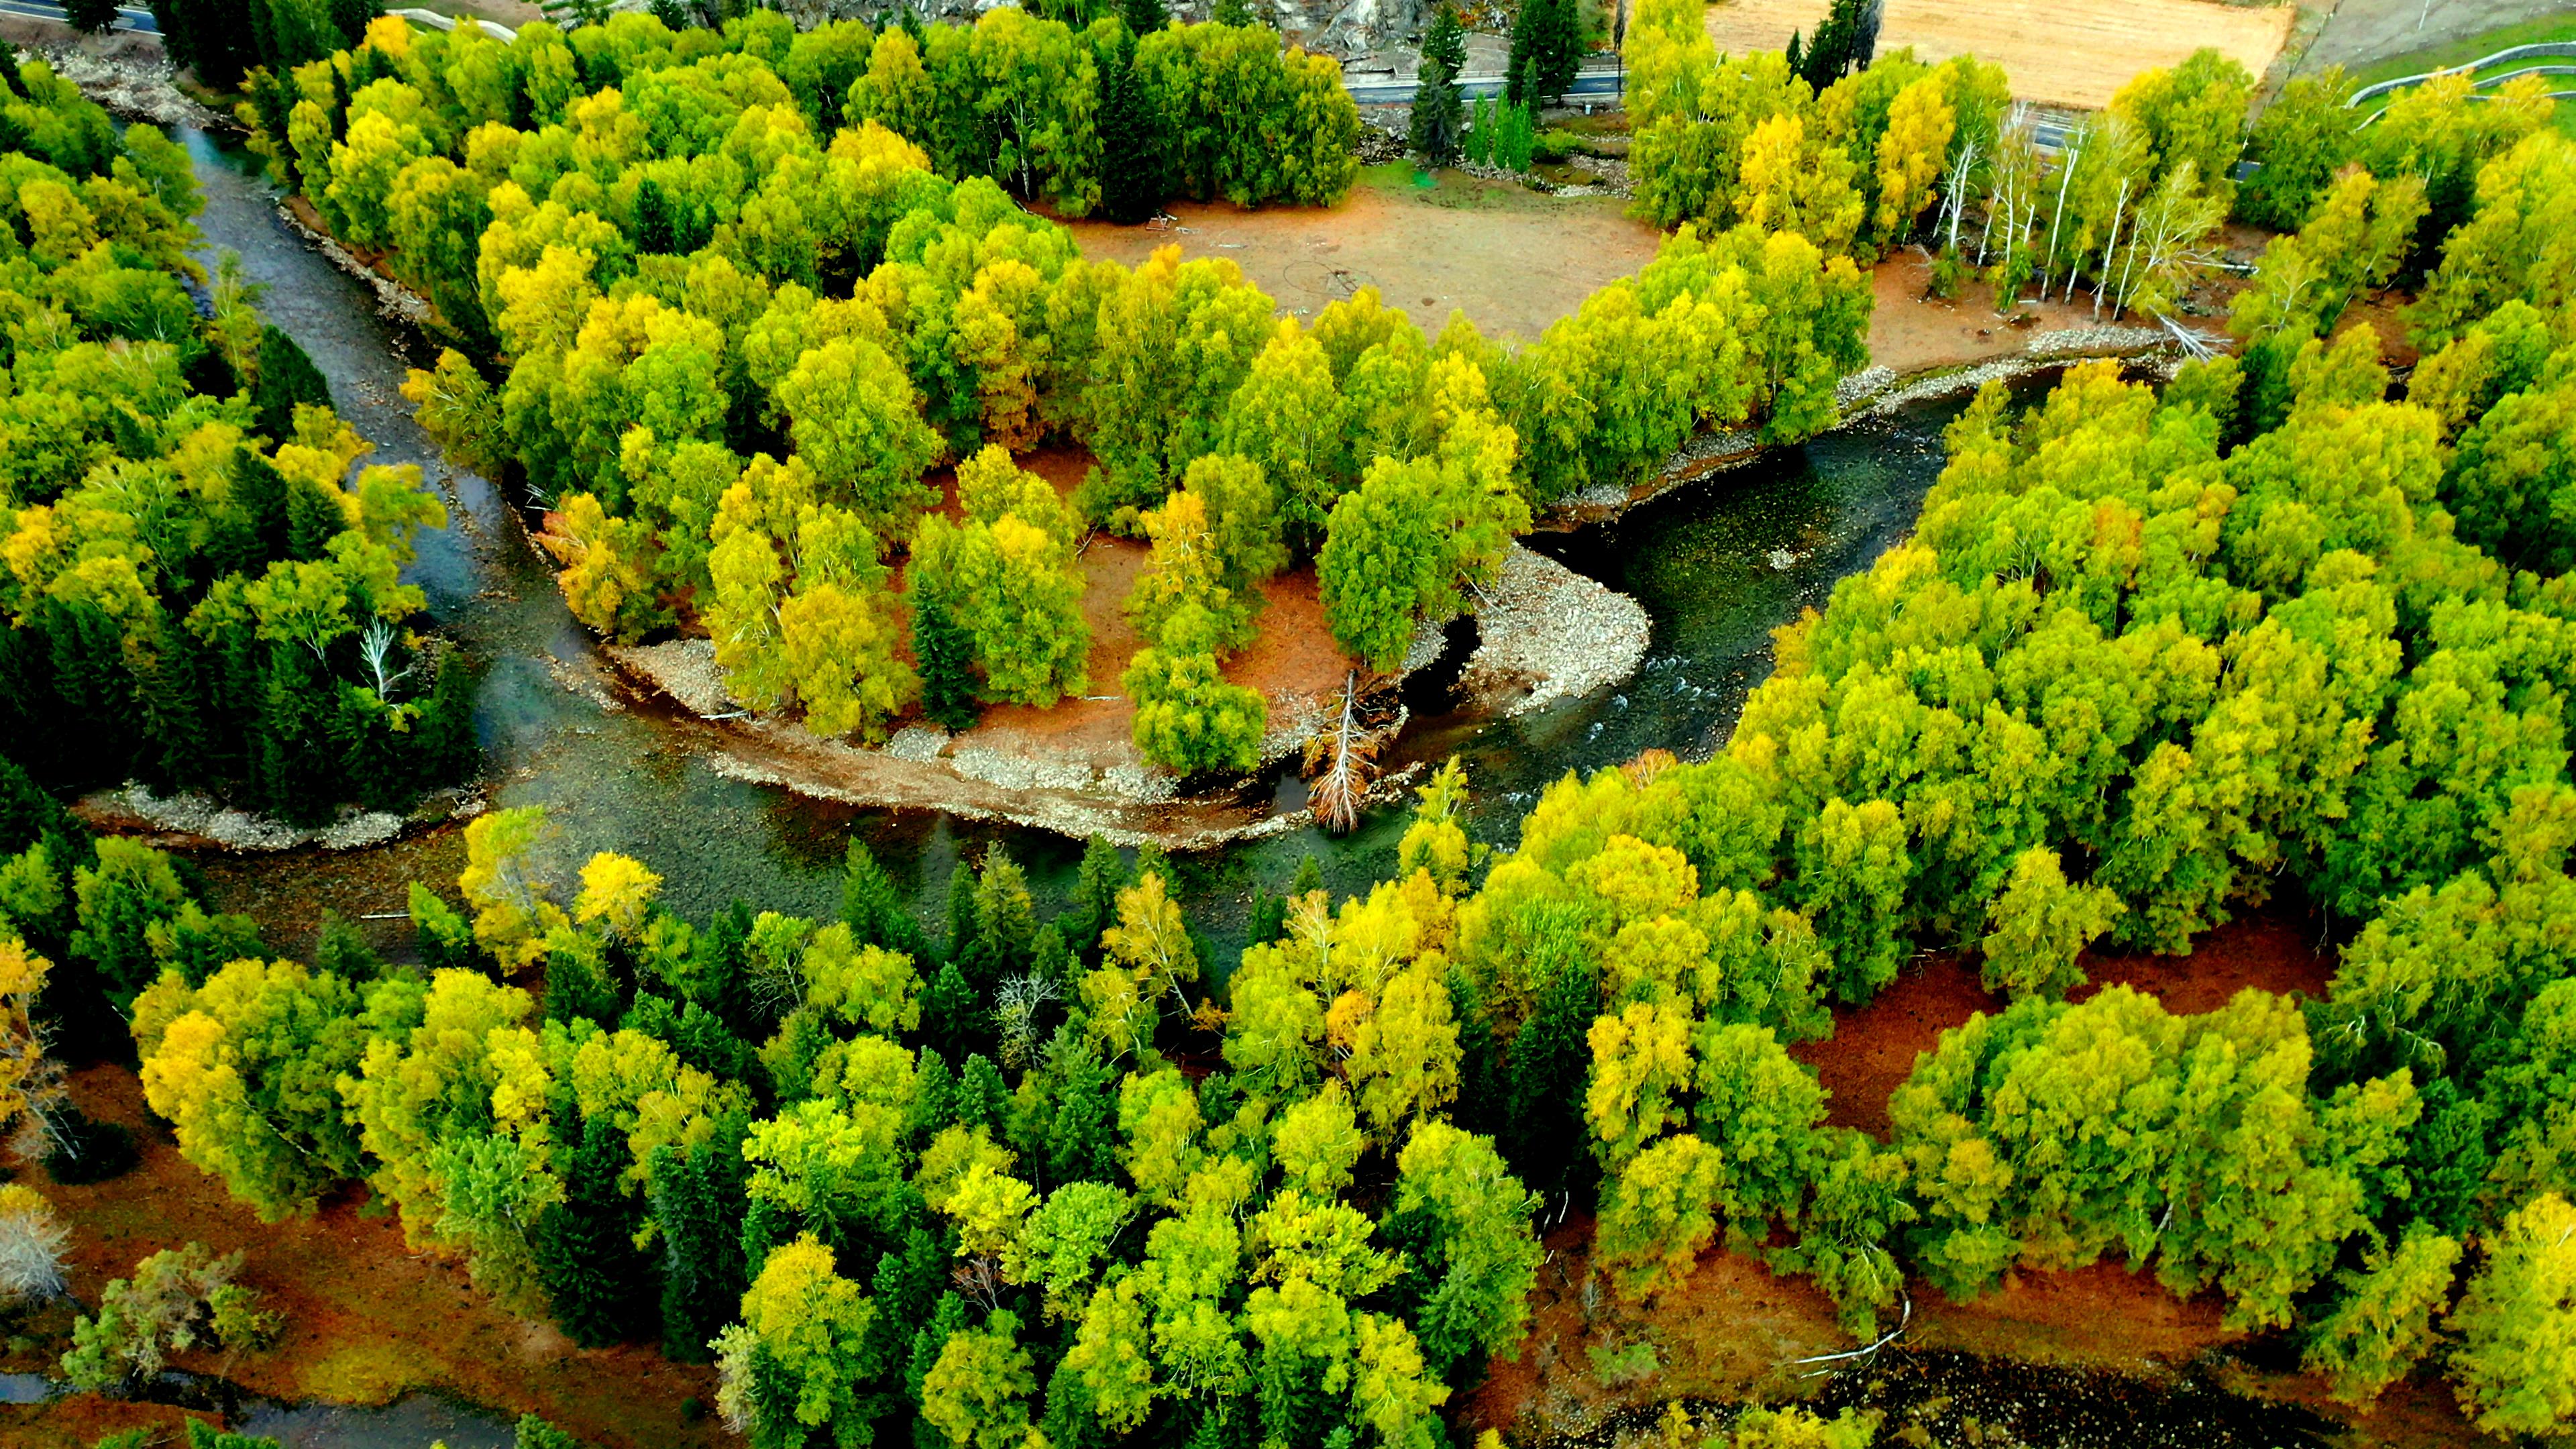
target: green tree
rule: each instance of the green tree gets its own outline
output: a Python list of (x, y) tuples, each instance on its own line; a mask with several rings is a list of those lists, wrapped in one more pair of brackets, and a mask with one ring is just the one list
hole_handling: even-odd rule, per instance
[(846, 1443), (868, 1432), (859, 1388), (876, 1370), (863, 1352), (877, 1307), (859, 1287), (835, 1273), (831, 1251), (807, 1235), (772, 1251), (741, 1300), (741, 1321), (725, 1330), (715, 1342), (720, 1379), (719, 1402), (729, 1421), (743, 1425), (753, 1444), (768, 1449), (802, 1445), (818, 1431)]
[(2447, 1306), (2462, 1248), (2455, 1240), (2429, 1232), (2411, 1230), (2397, 1246), (2368, 1255), (2361, 1270), (2337, 1275), (2341, 1297), (2316, 1326), (2304, 1360), (2311, 1371), (2325, 1374), (2338, 1400), (2366, 1409), (2388, 1387), (2406, 1376), (2436, 1345), (2435, 1319)]
[(2117, 897), (2104, 887), (2068, 883), (2056, 852), (2046, 847), (2034, 847), (2015, 858), (2007, 887), (1989, 909), (1989, 931), (1981, 943), (1984, 984), (1989, 991), (2007, 991), (2015, 1000), (2027, 995), (2061, 996), (2085, 981), (2078, 959), (2085, 948), (2111, 926), (2123, 909)]
[(1534, 108), (1542, 97), (1561, 97), (1572, 84), (1586, 48), (1574, 0), (1525, 0), (1516, 8), (1506, 72), (1507, 100)]
[(2551, 1192), (2530, 1200), (2505, 1220), (2490, 1243), (2487, 1257), (2449, 1317), (2460, 1342), (2447, 1367), (2463, 1407), (2482, 1430), (2502, 1435), (2548, 1435), (2576, 1418), (2576, 1207)]

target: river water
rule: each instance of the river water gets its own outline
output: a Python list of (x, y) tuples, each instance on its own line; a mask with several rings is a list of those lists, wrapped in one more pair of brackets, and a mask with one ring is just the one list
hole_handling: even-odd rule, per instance
[[(839, 865), (847, 839), (863, 838), (931, 921), (939, 922), (953, 864), (999, 841), (1027, 868), (1042, 909), (1068, 889), (1081, 844), (1043, 831), (956, 819), (937, 812), (863, 810), (725, 777), (652, 712), (619, 707), (592, 639), (572, 617), (499, 486), (444, 461), (397, 391), (408, 367), (430, 360), (409, 328), (379, 316), (374, 295), (285, 227), (257, 159), (229, 138), (182, 128), (205, 196), (203, 258), (237, 252), (270, 320), (296, 338), (330, 382), (339, 411), (379, 448), (371, 462), (418, 463), (450, 504), (450, 527), (422, 534), (410, 578), (426, 590), (430, 613), (487, 664), (476, 720), (499, 805), (544, 804), (560, 830), (553, 870), (564, 876), (594, 849), (623, 850), (662, 874), (671, 906), (700, 917), (739, 897), (762, 907), (826, 916), (837, 910)], [(1697, 759), (1721, 743), (1747, 691), (1770, 671), (1770, 633), (1907, 531), (1940, 464), (1939, 429), (1960, 406), (1949, 402), (1861, 424), (1658, 499), (1614, 524), (1528, 542), (1641, 601), (1653, 619), (1653, 646), (1629, 683), (1509, 721), (1451, 712), (1433, 689), (1387, 763), (1461, 756), (1477, 798), (1471, 832), (1506, 846), (1535, 793), (1570, 769), (1592, 771), (1657, 746)], [(1238, 946), (1252, 889), (1282, 889), (1309, 852), (1338, 890), (1359, 889), (1389, 869), (1404, 813), (1389, 806), (1344, 838), (1308, 829), (1180, 858), (1184, 895), (1222, 970)], [(364, 874), (365, 863), (304, 853), (208, 865), (228, 906), (299, 890), (307, 873)], [(400, 869), (429, 857), (399, 844), (382, 851), (385, 878), (352, 904), (400, 909)]]
[[(571, 617), (508, 500), (490, 480), (446, 465), (397, 392), (407, 366), (429, 361), (408, 328), (377, 316), (375, 297), (284, 226), (256, 159), (229, 139), (182, 128), (206, 198), (204, 259), (229, 249), (266, 288), (265, 314), (299, 341), (331, 383), (338, 410), (379, 448), (371, 462), (419, 463), (451, 507), (450, 527), (423, 534), (410, 578), (426, 590), (430, 612), (487, 666), (476, 715), (492, 796), (500, 805), (544, 804), (561, 830), (552, 867), (563, 878), (594, 849), (624, 850), (662, 874), (671, 906), (699, 918), (733, 899), (818, 916), (836, 912), (844, 844), (862, 838), (935, 924), (956, 862), (1001, 842), (1024, 864), (1044, 910), (1068, 891), (1081, 844), (1036, 830), (955, 819), (937, 812), (864, 810), (727, 778), (696, 752), (689, 735), (648, 710), (620, 706), (592, 639)], [(1643, 603), (1652, 622), (1651, 650), (1628, 683), (1509, 721), (1449, 710), (1436, 685), (1413, 688), (1414, 721), (1390, 754), (1390, 766), (1460, 756), (1476, 794), (1471, 834), (1507, 846), (1523, 811), (1553, 779), (1622, 762), (1651, 747), (1699, 759), (1723, 744), (1748, 691), (1771, 672), (1771, 634), (1907, 533), (1941, 464), (1940, 428), (1964, 405), (1954, 400), (1867, 421), (1664, 496), (1610, 524), (1526, 542)], [(1404, 812), (1386, 806), (1345, 838), (1305, 830), (1178, 858), (1184, 898), (1222, 973), (1236, 953), (1252, 888), (1281, 889), (1310, 852), (1338, 891), (1357, 890), (1390, 870)], [(348, 912), (400, 910), (405, 879), (455, 870), (452, 831), (361, 852), (206, 858), (202, 863), (222, 905), (310, 923), (317, 898)], [(412, 1449), (437, 1437), (460, 1449), (510, 1442), (500, 1417), (435, 1398), (411, 1398), (384, 1410), (264, 1406), (243, 1426), (299, 1449)], [(2101, 1441), (2046, 1431), (2074, 1399), (2108, 1393), (2103, 1376), (1965, 1358), (1921, 1371), (1937, 1413), (1978, 1395), (1981, 1422), (1938, 1425), (1970, 1436), (2021, 1419), (2009, 1441), (2068, 1445)], [(2223, 1393), (2208, 1405), (2171, 1385), (2122, 1387), (2112, 1418), (2165, 1429), (2154, 1441), (2201, 1447), (2302, 1442), (2307, 1434)], [(1831, 1396), (1917, 1414), (1880, 1365), (1841, 1376)]]

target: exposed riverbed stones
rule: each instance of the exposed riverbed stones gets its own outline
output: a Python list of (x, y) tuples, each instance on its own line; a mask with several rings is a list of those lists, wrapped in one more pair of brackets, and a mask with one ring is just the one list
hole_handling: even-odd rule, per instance
[(1578, 697), (1630, 677), (1646, 655), (1652, 630), (1645, 609), (1634, 599), (1517, 544), (1511, 548), (1477, 615), (1481, 639), (1459, 682), (1460, 694), (1503, 717), (1534, 711), (1565, 698)]
[(390, 842), (412, 827), (479, 814), (485, 805), (478, 794), (462, 790), (437, 791), (407, 813), (345, 808), (327, 825), (298, 827), (275, 818), (230, 807), (201, 792), (189, 791), (162, 797), (140, 782), (128, 782), (123, 788), (94, 792), (75, 803), (74, 811), (87, 825), (102, 831), (145, 838), (169, 848), (213, 848), (242, 853), (270, 853), (309, 847), (336, 850), (362, 849)]

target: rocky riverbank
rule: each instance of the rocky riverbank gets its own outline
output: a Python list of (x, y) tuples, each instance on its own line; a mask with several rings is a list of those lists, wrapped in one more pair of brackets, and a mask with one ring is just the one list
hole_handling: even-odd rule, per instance
[[(1337, 701), (1277, 699), (1257, 770), (1241, 779), (1186, 781), (1147, 761), (1123, 740), (1113, 747), (985, 724), (956, 735), (928, 723), (911, 723), (875, 746), (816, 737), (794, 720), (755, 716), (727, 693), (710, 640), (676, 639), (647, 645), (602, 647), (639, 706), (665, 708), (691, 732), (698, 751), (725, 775), (860, 806), (934, 809), (1128, 844), (1152, 842), (1171, 848), (1201, 848), (1301, 828), (1312, 822), (1306, 807), (1278, 808), (1266, 783), (1336, 718)], [(1455, 687), (1459, 698), (1499, 719), (1528, 712), (1626, 680), (1645, 655), (1651, 631), (1640, 604), (1516, 544), (1477, 612), (1478, 640)], [(1399, 671), (1362, 682), (1363, 691), (1380, 702), (1394, 696), (1411, 674), (1439, 663), (1443, 630), (1425, 625), (1421, 646)], [(1407, 722), (1402, 705), (1380, 707), (1377, 734), (1391, 737)], [(1379, 794), (1399, 793), (1401, 777), (1380, 782)]]

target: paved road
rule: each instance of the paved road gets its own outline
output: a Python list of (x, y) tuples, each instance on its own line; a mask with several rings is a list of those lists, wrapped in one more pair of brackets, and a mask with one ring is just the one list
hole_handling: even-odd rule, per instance
[[(1346, 87), (1359, 105), (1411, 105), (1416, 89), (1415, 83), (1361, 79), (1345, 76)], [(1623, 74), (1616, 71), (1596, 71), (1580, 74), (1566, 91), (1566, 100), (1573, 101), (1616, 98), (1621, 94)], [(1467, 98), (1502, 95), (1506, 88), (1506, 77), (1501, 75), (1460, 77), (1458, 85)]]
[[(0, 13), (63, 22), (68, 20), (63, 6), (38, 0), (0, 0)], [(148, 9), (134, 9), (119, 7), (115, 30), (158, 34), (157, 20)]]

